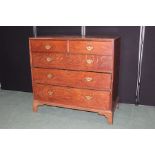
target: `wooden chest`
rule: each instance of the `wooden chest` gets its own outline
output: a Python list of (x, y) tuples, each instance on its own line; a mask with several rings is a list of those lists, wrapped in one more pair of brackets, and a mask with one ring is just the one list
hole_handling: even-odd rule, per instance
[(46, 104), (47, 105), (56, 106), (75, 109), (96, 112), (100, 114), (105, 116), (111, 125), (113, 121), (113, 114), (118, 98), (118, 84), (120, 43), (120, 39), (117, 37), (109, 37), (105, 38), (97, 37), (40, 37), (36, 38), (29, 38), (30, 52), (30, 56), (32, 79), (33, 90), (34, 98), (33, 107), (33, 111), (36, 112), (38, 108), (38, 106)]

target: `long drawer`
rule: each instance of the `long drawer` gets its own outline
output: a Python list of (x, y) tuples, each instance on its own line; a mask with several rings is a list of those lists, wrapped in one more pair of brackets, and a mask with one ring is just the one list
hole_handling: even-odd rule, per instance
[(86, 108), (90, 108), (97, 109), (106, 110), (109, 108), (110, 104), (110, 92), (106, 91), (98, 91), (82, 89), (71, 88), (54, 86), (37, 84), (33, 86), (34, 94), (34, 98), (38, 99), (43, 102), (48, 102), (52, 104), (53, 103), (61, 104), (64, 105), (68, 105)]
[(112, 72), (113, 68), (113, 64), (112, 57), (110, 56), (87, 55), (69, 54), (57, 53), (32, 53), (32, 65), (33, 67), (50, 68), (65, 69), (76, 70), (87, 71), (106, 72)]
[(92, 89), (101, 90), (110, 90), (111, 88), (111, 74), (98, 73), (92, 72), (73, 71), (64, 70), (50, 69), (33, 68), (33, 81), (36, 83), (49, 84), (56, 85), (73, 87), (80, 88)]

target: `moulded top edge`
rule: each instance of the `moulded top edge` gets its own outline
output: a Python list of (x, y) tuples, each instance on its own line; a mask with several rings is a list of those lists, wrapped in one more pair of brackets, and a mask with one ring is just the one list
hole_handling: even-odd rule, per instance
[(47, 39), (51, 40), (49, 39), (56, 40), (99, 40), (110, 41), (115, 40), (121, 37), (115, 36), (83, 36), (85, 37), (81, 36), (39, 36), (37, 37), (31, 37), (28, 39), (33, 40), (41, 39), (45, 39), (49, 40)]

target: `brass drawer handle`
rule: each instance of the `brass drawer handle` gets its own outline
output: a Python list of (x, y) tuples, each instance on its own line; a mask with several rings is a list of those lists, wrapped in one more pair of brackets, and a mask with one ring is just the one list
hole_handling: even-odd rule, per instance
[(88, 100), (90, 100), (94, 97), (90, 96), (86, 96), (84, 97)]
[(93, 46), (90, 45), (85, 48), (89, 51), (93, 50)]
[(47, 50), (51, 49), (51, 45), (45, 45), (45, 49)]
[(52, 58), (51, 57), (47, 57), (46, 60), (47, 62), (51, 62), (52, 60)]
[(47, 76), (50, 80), (53, 76), (52, 74), (48, 74)]
[(94, 79), (91, 77), (87, 77), (84, 79), (88, 82), (90, 82)]
[(92, 59), (88, 59), (86, 60), (87, 64), (92, 64), (93, 62), (93, 60)]
[(53, 92), (52, 91), (48, 91), (48, 95), (51, 96), (53, 95)]

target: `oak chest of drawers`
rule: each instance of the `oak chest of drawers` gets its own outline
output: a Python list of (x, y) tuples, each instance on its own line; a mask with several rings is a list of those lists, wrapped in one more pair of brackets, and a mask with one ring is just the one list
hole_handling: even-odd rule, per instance
[(96, 112), (100, 114), (105, 116), (110, 124), (112, 123), (114, 110), (118, 99), (118, 85), (119, 63), (120, 41), (118, 37), (99, 38), (99, 37), (40, 37), (36, 38), (29, 38), (30, 52), (31, 72), (32, 76), (33, 94), (34, 94), (33, 111), (36, 112), (39, 106), (46, 104), (47, 105), (69, 108), (88, 111)]

